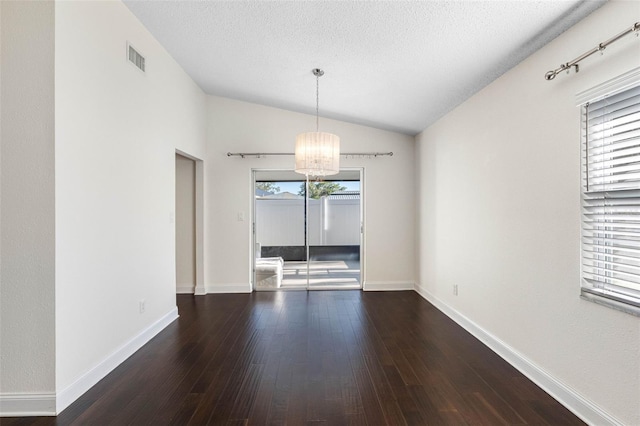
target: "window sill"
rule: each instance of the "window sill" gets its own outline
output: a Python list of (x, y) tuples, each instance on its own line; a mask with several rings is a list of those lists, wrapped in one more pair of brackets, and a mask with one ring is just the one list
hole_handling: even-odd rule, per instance
[(584, 300), (592, 302), (629, 314), (640, 317), (640, 307), (629, 304), (605, 297), (586, 291), (582, 288), (580, 297)]

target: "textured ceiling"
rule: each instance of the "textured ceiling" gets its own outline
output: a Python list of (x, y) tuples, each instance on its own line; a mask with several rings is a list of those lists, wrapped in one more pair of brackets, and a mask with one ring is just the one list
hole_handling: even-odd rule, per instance
[(346, 121), (413, 135), (421, 131), (604, 3), (600, 1), (242, 1), (129, 1), (124, 2), (129, 8), (204, 91), (210, 94), (307, 113), (315, 114), (315, 78), (310, 71), (316, 67), (324, 68), (325, 76), (320, 79), (320, 115)]

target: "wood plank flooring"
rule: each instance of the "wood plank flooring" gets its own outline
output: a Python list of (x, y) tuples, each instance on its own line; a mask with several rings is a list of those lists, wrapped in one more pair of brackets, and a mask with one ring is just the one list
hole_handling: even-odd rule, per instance
[(414, 292), (317, 291), (313, 292), (270, 292), (177, 297), (181, 317), (55, 418), (3, 418), (2, 425), (148, 425), (525, 425), (564, 425), (583, 424), (580, 420), (478, 341)]

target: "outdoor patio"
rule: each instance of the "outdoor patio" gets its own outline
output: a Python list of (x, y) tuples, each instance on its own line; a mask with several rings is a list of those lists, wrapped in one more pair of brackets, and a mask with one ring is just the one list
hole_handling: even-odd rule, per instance
[[(358, 289), (361, 287), (360, 280), (360, 262), (357, 260), (341, 260), (337, 261), (311, 261), (309, 265), (309, 287), (316, 289)], [(304, 261), (285, 261), (281, 288), (286, 289), (305, 288), (307, 284), (307, 263)]]

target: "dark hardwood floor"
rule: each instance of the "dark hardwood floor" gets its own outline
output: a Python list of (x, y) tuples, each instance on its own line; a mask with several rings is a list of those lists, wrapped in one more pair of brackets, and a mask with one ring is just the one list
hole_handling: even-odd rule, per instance
[(178, 297), (180, 318), (127, 360), (57, 417), (1, 419), (3, 425), (89, 424), (94, 425), (205, 425), (322, 425), (428, 425), (583, 424), (580, 420), (495, 354), (414, 292), (319, 291), (315, 292), (271, 292)]

